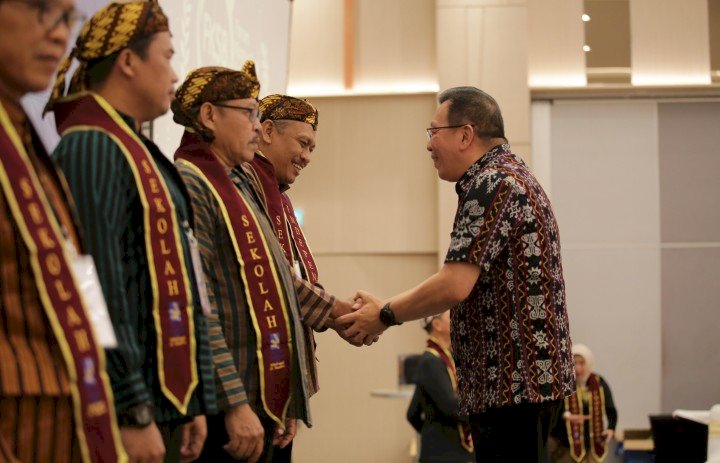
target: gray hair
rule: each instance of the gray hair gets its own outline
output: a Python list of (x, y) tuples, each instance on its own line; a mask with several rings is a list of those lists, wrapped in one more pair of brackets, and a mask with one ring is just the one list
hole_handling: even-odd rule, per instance
[(440, 104), (449, 101), (448, 114), (448, 122), (452, 125), (470, 124), (474, 126), (477, 136), (491, 138), (501, 138), (505, 139), (504, 124), (500, 109), (496, 101), (488, 94), (477, 88), (468, 86), (450, 88), (444, 91), (439, 95), (438, 100)]

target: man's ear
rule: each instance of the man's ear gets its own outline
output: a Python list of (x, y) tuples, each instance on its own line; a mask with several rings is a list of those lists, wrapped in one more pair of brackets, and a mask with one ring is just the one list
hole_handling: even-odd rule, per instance
[(201, 124), (214, 133), (215, 129), (216, 122), (217, 116), (217, 108), (209, 102), (205, 102), (200, 106), (198, 114), (198, 118)]
[(121, 74), (122, 75), (127, 78), (131, 78), (135, 77), (137, 73), (135, 67), (140, 57), (128, 48), (126, 48), (120, 51), (117, 59), (115, 65)]
[(473, 127), (469, 125), (464, 126), (459, 129), (462, 131), (461, 145), (461, 149), (466, 149), (472, 144), (475, 139), (475, 132)]
[(268, 119), (262, 122), (260, 132), (261, 137), (264, 143), (268, 144), (271, 143), (273, 137), (277, 129), (273, 121)]

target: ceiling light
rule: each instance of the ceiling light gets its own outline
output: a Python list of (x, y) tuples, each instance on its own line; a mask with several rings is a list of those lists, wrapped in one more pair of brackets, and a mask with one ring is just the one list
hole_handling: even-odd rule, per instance
[(591, 19), (591, 17), (587, 14), (582, 14), (581, 18), (583, 22), (589, 22)]
[(591, 51), (591, 47), (588, 45), (584, 45), (583, 47), (583, 51), (585, 52), (589, 52)]

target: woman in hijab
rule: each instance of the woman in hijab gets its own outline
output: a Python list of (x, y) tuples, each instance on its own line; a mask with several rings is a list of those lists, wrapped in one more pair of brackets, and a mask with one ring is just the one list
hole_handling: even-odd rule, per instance
[(556, 445), (551, 447), (551, 463), (598, 463), (604, 461), (608, 453), (608, 444), (614, 436), (617, 422), (617, 413), (609, 386), (601, 376), (593, 371), (594, 365), (594, 357), (587, 345), (575, 344), (572, 349), (574, 360), (577, 385), (576, 392), (564, 400), (564, 410), (552, 432)]

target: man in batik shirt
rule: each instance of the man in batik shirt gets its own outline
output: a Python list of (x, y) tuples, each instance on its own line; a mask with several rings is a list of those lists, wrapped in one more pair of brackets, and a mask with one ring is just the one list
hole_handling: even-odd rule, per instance
[(492, 97), (473, 87), (457, 87), (440, 93), (438, 108), (428, 130), (428, 150), (441, 179), (455, 183), (459, 201), (449, 250), (441, 270), (413, 289), (384, 301), (362, 291), (357, 295), (367, 303), (361, 311), (339, 318), (338, 323), (355, 323), (345, 333), (350, 336), (364, 337), (405, 321), (438, 313), (452, 306), (452, 345), (457, 367), (460, 413), (469, 417), (478, 462), (522, 462), (545, 461), (548, 432), (557, 415), (558, 403), (574, 391), (574, 375), (561, 260), (559, 232), (550, 203), (542, 188), (521, 159), (512, 152), (506, 139), (500, 109)]

